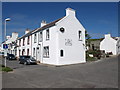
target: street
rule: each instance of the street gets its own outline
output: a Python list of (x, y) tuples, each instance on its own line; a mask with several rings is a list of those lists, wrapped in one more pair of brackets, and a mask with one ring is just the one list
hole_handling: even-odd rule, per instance
[(40, 64), (41, 65), (26, 65), (18, 64), (18, 61), (7, 61), (7, 66), (8, 66), (14, 69), (14, 71), (9, 73), (3, 72), (2, 76), (2, 80), (3, 86), (2, 88), (118, 88), (118, 57), (116, 56), (109, 58), (92, 62), (90, 62), (85, 64), (81, 64), (62, 66), (56, 67), (56, 66)]

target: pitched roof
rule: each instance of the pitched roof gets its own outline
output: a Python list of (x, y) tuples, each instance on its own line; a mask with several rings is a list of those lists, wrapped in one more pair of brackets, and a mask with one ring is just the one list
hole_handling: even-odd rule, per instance
[(60, 18), (52, 22), (45, 25), (44, 26), (31, 31), (28, 33), (24, 35), (17, 39), (20, 39), (26, 37), (35, 33), (41, 30), (43, 30), (50, 27), (54, 26), (56, 22), (60, 21), (60, 20), (64, 17)]

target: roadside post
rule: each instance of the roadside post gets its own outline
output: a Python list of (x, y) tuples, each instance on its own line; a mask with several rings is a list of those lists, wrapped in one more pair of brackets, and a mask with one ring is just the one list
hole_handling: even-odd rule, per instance
[(5, 55), (4, 53), (5, 59), (5, 68), (6, 66), (6, 61), (7, 51), (8, 45), (6, 43), (6, 25), (7, 23), (6, 22), (11, 20), (12, 19), (8, 18), (6, 20), (5, 18), (4, 30), (4, 36), (5, 44), (3, 45), (4, 51)]

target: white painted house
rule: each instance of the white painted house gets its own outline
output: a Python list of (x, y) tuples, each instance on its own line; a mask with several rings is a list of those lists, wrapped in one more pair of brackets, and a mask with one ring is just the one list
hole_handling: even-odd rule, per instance
[(17, 56), (24, 55), (30, 55), (37, 59), (40, 63), (56, 65), (62, 65), (71, 64), (84, 63), (86, 62), (85, 49), (85, 30), (81, 23), (79, 21), (76, 17), (76, 15), (75, 10), (71, 9), (72, 8), (67, 8), (66, 11), (66, 16), (63, 17), (48, 24), (44, 21), (41, 22), (41, 27), (36, 29), (32, 31), (27, 30), (25, 34), (26, 35), (24, 35), (18, 39), (17, 43), (19, 46), (17, 49)]
[(2, 46), (1, 50), (2, 48), (2, 51), (4, 51), (3, 47), (3, 43), (4, 45), (5, 43), (9, 46), (8, 47), (7, 51), (8, 50), (7, 52), (10, 54), (15, 54), (16, 56), (17, 52), (17, 49), (15, 44), (17, 39), (18, 39), (18, 33), (17, 32), (13, 32), (12, 35), (13, 36), (6, 36), (6, 40), (7, 38), (6, 42), (3, 42), (1, 46)]
[(118, 53), (119, 51), (120, 53), (120, 51), (117, 50), (120, 50), (119, 46), (120, 48), (120, 43), (118, 46), (118, 42), (120, 42), (120, 41), (119, 37), (113, 37), (115, 38), (111, 37), (111, 35), (110, 34), (106, 34), (104, 39), (100, 42), (100, 50), (105, 50), (105, 54), (106, 53), (112, 52), (113, 55), (117, 55)]

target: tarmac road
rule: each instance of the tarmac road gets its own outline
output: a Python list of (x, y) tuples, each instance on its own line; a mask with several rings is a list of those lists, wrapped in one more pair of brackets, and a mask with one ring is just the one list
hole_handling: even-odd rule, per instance
[(7, 65), (14, 69), (14, 71), (9, 73), (3, 72), (2, 77), (3, 88), (118, 88), (118, 56), (114, 56), (114, 57), (109, 58), (88, 63), (84, 64), (80, 64), (65, 66), (58, 67), (47, 65), (40, 64), (40, 65), (27, 65), (18, 64), (18, 61), (7, 61)]

